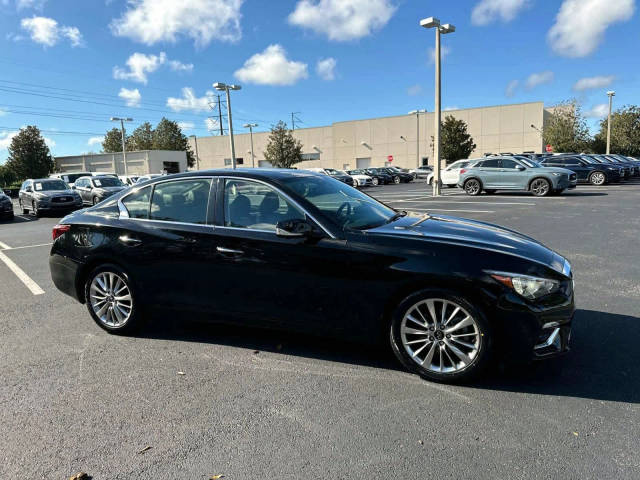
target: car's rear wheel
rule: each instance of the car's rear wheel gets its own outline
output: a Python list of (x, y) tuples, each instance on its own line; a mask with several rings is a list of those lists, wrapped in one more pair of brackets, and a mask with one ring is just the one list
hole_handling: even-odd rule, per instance
[(396, 356), (407, 369), (429, 380), (452, 383), (469, 379), (478, 375), (487, 366), (492, 348), (492, 333), (489, 324), (481, 312), (468, 301), (455, 293), (443, 290), (426, 290), (408, 297), (400, 303), (393, 313), (390, 335), (391, 345)]
[(99, 203), (99, 201), (98, 197), (96, 197), (94, 196), (92, 200), (92, 204), (95, 205), (98, 203)]
[(464, 182), (464, 189), (467, 194), (470, 195), (475, 196), (480, 194), (482, 190), (482, 187), (478, 179), (470, 179)]
[(375, 187), (376, 186), (379, 184), (379, 181), (377, 177), (373, 177), (372, 179), (372, 183)]
[(401, 180), (399, 176), (394, 176), (393, 179), (393, 183), (396, 184), (400, 184), (401, 182)]
[(549, 181), (543, 178), (538, 178), (533, 180), (530, 186), (530, 190), (533, 194), (533, 195), (541, 197), (542, 196), (546, 196), (550, 194), (551, 188)]
[(606, 183), (606, 177), (604, 173), (602, 172), (593, 172), (589, 177), (589, 182), (594, 185), (598, 186), (603, 185)]
[(129, 278), (125, 271), (113, 264), (105, 264), (93, 270), (88, 276), (85, 285), (85, 298), (87, 307), (92, 318), (100, 327), (112, 333), (129, 333), (140, 325), (138, 310), (140, 310), (136, 304), (136, 297)]

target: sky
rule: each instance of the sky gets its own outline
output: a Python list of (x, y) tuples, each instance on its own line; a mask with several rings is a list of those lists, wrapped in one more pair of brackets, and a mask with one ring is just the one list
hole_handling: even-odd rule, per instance
[(431, 16), (456, 26), (456, 32), (442, 37), (443, 108), (451, 109), (536, 101), (550, 105), (573, 98), (580, 102), (592, 129), (607, 112), (607, 90), (616, 90), (615, 106), (640, 103), (640, 24), (636, 0), (91, 0), (0, 0), (0, 163), (4, 163), (11, 138), (23, 125), (38, 125), (55, 157), (99, 150), (103, 134), (113, 126), (110, 116), (132, 117), (128, 132), (147, 120), (154, 125), (164, 116), (180, 123), (186, 135), (206, 136), (217, 127), (210, 105), (215, 97), (214, 82), (238, 83), (243, 89), (231, 93), (234, 132), (243, 132), (245, 123), (257, 123), (256, 131), (266, 131), (280, 119), (290, 124), (292, 112), (296, 112), (296, 127), (322, 126), (338, 121), (404, 114), (414, 109), (434, 109), (434, 31), (419, 27), (420, 19)]

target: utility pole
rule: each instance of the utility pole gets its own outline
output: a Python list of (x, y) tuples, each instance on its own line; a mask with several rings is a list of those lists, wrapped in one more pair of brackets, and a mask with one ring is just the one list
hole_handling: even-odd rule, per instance
[(251, 150), (252, 168), (255, 168), (254, 150), (253, 137), (253, 133), (252, 129), (258, 126), (258, 124), (256, 123), (249, 123), (242, 126), (245, 128), (249, 128), (250, 130), (250, 136)]
[(426, 109), (416, 109), (418, 110), (413, 110), (408, 114), (415, 114), (417, 123), (416, 128), (417, 126), (416, 133), (416, 138), (417, 142), (416, 151), (417, 162), (416, 166), (418, 169), (421, 165), (420, 164), (420, 154), (419, 145), (420, 141), (419, 130), (419, 117), (420, 113), (426, 113)]
[(608, 123), (607, 121), (607, 135), (606, 154), (610, 154), (610, 148), (611, 126), (612, 104), (613, 95), (614, 97), (615, 95), (615, 91), (608, 91), (607, 94), (609, 98)]
[[(291, 119), (292, 127), (292, 131), (295, 131), (295, 125), (296, 115), (302, 112), (291, 112)], [(296, 119), (301, 123), (303, 123), (299, 120), (301, 119)]]
[(198, 149), (197, 139), (196, 135), (192, 135), (189, 137), (194, 139), (195, 148), (196, 162), (196, 170), (199, 170), (200, 168), (199, 160)]
[[(111, 117), (110, 121), (120, 121), (121, 125), (121, 135), (122, 147), (123, 157), (124, 171), (124, 175), (128, 175), (128, 169), (126, 157), (126, 150), (125, 131), (124, 122), (131, 122), (134, 120), (128, 117), (126, 118), (115, 117)], [(118, 172), (113, 172), (116, 173)]]
[(232, 121), (231, 105), (230, 90), (240, 90), (242, 86), (238, 85), (227, 85), (221, 82), (217, 82), (213, 84), (214, 88), (219, 91), (226, 91), (227, 110), (229, 129), (230, 145), (232, 168), (236, 170), (235, 144), (234, 146), (233, 126)]
[(221, 95), (219, 94), (217, 95), (218, 101), (218, 108), (219, 120), (220, 134), (221, 136), (224, 135), (222, 117), (221, 99)]

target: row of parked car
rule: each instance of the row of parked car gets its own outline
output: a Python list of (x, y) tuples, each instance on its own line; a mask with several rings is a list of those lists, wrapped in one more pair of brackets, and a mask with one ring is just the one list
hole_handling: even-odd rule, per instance
[[(499, 190), (515, 190), (530, 191), (535, 197), (561, 193), (566, 190), (576, 188), (578, 183), (586, 183), (599, 186), (640, 176), (640, 159), (614, 154), (609, 155), (566, 153), (555, 154), (517, 154), (495, 155), (474, 159), (460, 160), (449, 165), (441, 173), (441, 181), (444, 186), (463, 188), (468, 195), (491, 194)], [(433, 173), (426, 178), (430, 185), (433, 181)]]
[(425, 177), (432, 171), (432, 167), (426, 166), (411, 170), (404, 169), (393, 166), (389, 167), (375, 167), (350, 170), (338, 170), (330, 168), (308, 168), (307, 170), (328, 175), (354, 187), (363, 187), (393, 184), (408, 183), (418, 178)]

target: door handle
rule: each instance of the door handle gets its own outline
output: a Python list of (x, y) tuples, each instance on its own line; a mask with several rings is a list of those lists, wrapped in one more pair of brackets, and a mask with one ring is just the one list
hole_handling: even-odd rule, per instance
[(216, 251), (224, 255), (240, 255), (244, 254), (244, 252), (239, 250), (236, 250), (218, 246), (217, 248), (216, 246)]
[(119, 237), (119, 241), (123, 243), (128, 246), (136, 246), (142, 243), (142, 241), (138, 239), (130, 237), (126, 235), (123, 235)]

